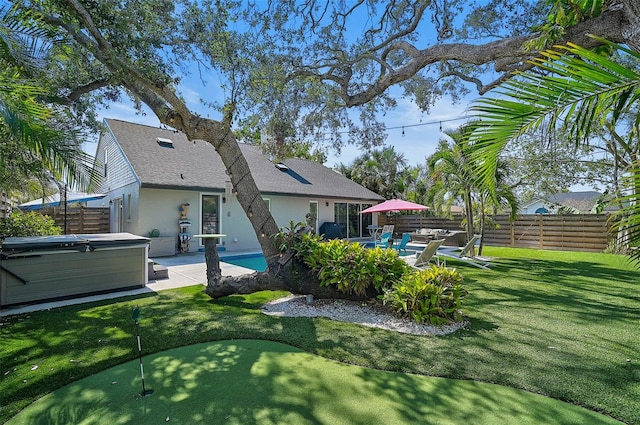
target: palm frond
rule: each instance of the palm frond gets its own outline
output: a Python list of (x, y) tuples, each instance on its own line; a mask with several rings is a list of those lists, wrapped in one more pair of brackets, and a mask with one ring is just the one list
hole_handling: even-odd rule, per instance
[[(605, 57), (572, 44), (568, 44), (545, 52), (542, 57), (532, 61), (536, 66), (550, 74), (544, 75), (532, 72), (518, 73), (517, 77), (500, 86), (495, 97), (478, 99), (471, 109), (482, 119), (473, 124), (475, 128), (470, 140), (478, 146), (477, 156), (482, 158), (484, 165), (483, 175), (487, 180), (495, 173), (497, 154), (503, 150), (507, 142), (541, 126), (549, 129), (562, 125), (577, 143), (585, 140), (597, 124), (606, 119), (616, 120), (624, 111), (628, 111), (640, 98), (640, 73), (625, 67)], [(607, 44), (640, 60), (640, 54), (611, 43)]]
[[(513, 140), (527, 132), (543, 126), (547, 132), (561, 126), (576, 144), (585, 143), (593, 130), (604, 125), (615, 126), (619, 118), (632, 111), (640, 102), (640, 73), (597, 53), (573, 44), (567, 44), (542, 53), (541, 57), (532, 61), (538, 70), (521, 73), (501, 86), (493, 98), (480, 99), (471, 108), (481, 119), (471, 124), (475, 127), (468, 140), (476, 147), (474, 154), (481, 178), (495, 191), (495, 177), (499, 155), (509, 141)], [(640, 263), (640, 210), (638, 199), (640, 192), (640, 165), (636, 162), (629, 169), (628, 194), (619, 199), (625, 205), (616, 217), (615, 226), (631, 249), (631, 258)], [(639, 60), (640, 54), (624, 47), (599, 39), (613, 49)], [(640, 115), (636, 113), (636, 127), (640, 121)]]

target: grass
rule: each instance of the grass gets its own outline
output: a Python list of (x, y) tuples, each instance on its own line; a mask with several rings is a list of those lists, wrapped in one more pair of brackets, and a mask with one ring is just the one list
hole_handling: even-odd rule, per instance
[(585, 407), (631, 424), (640, 424), (640, 359), (638, 355), (640, 312), (638, 289), (640, 274), (622, 257), (604, 254), (547, 251), (486, 247), (483, 254), (498, 258), (491, 272), (459, 265), (470, 293), (465, 300), (465, 311), (470, 321), (468, 328), (445, 337), (426, 337), (407, 335), (323, 319), (270, 317), (260, 314), (259, 305), (283, 294), (268, 292), (210, 300), (198, 286), (162, 292), (158, 295), (134, 297), (3, 318), (0, 327), (0, 380), (0, 422), (4, 422), (34, 400), (62, 386), (100, 371), (137, 358), (131, 309), (138, 304), (142, 312), (141, 325), (145, 352), (151, 353), (202, 342), (241, 339), (261, 339), (285, 343), (307, 352), (342, 362), (376, 369), (495, 383), (544, 395)]
[(140, 398), (139, 366), (137, 361), (131, 361), (80, 380), (46, 395), (10, 420), (10, 425), (48, 425), (53, 423), (132, 424), (162, 423), (167, 417), (172, 424), (350, 424), (467, 424), (537, 425), (541, 423), (570, 424), (621, 424), (613, 419), (573, 405), (524, 391), (490, 384), (375, 370), (336, 362), (278, 343), (262, 340), (235, 340), (197, 344), (145, 356), (145, 373), (153, 391), (150, 397)]

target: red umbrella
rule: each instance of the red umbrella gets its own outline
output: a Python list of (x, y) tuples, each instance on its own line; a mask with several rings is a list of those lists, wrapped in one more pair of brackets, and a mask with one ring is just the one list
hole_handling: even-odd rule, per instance
[(397, 199), (391, 199), (366, 209), (361, 212), (362, 213), (389, 212), (387, 211), (415, 210), (428, 210), (429, 207), (419, 204), (403, 200)]

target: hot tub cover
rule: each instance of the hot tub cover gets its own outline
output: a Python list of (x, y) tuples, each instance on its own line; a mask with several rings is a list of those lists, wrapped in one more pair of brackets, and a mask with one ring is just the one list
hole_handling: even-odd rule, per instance
[(69, 235), (43, 236), (21, 237), (13, 237), (4, 239), (1, 246), (1, 252), (4, 257), (15, 254), (40, 251), (65, 250), (86, 251), (100, 248), (129, 245), (149, 242), (148, 238), (128, 233), (110, 233), (108, 234), (91, 234)]

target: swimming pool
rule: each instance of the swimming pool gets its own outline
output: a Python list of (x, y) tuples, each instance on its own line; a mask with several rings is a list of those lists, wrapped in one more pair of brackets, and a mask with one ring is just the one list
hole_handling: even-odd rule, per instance
[(267, 267), (266, 261), (262, 253), (256, 253), (254, 254), (248, 254), (236, 255), (220, 257), (220, 261), (254, 270), (259, 271), (265, 271)]
[[(267, 267), (266, 261), (262, 253), (254, 253), (250, 254), (243, 254), (220, 257), (220, 261), (254, 270), (259, 271), (265, 271)], [(414, 256), (418, 251), (414, 249), (408, 249), (400, 253), (400, 257), (410, 256)], [(375, 247), (372, 242), (362, 243), (366, 247), (371, 249)]]

